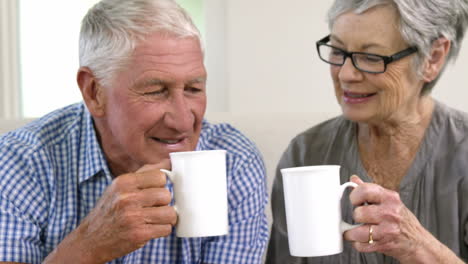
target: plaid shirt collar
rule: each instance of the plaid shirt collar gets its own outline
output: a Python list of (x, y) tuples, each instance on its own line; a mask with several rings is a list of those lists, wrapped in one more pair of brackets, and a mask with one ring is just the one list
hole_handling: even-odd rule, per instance
[[(84, 107), (83, 118), (84, 125), (81, 131), (81, 141), (80, 148), (85, 151), (81, 151), (79, 160), (84, 162), (84, 164), (80, 164), (78, 173), (79, 177), (79, 182), (82, 183), (96, 176), (104, 174), (107, 179), (112, 180), (113, 176), (109, 168), (103, 151), (98, 141), (93, 119), (86, 107)], [(197, 150), (202, 150), (207, 149), (206, 145), (201, 134), (196, 149)], [(206, 120), (203, 120), (202, 127), (202, 133), (204, 128), (210, 125)]]
[(81, 139), (80, 147), (81, 149), (79, 161), (84, 163), (80, 164), (78, 174), (80, 183), (84, 182), (95, 176), (99, 175), (104, 174), (106, 178), (112, 179), (112, 175), (109, 168), (105, 157), (101, 147), (97, 138), (96, 132), (93, 121), (92, 117), (88, 110), (84, 107), (83, 119), (84, 125), (81, 131)]

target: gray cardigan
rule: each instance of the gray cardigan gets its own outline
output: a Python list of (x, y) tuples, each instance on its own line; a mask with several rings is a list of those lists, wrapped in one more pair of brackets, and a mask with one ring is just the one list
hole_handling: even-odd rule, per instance
[[(436, 102), (431, 122), (427, 129), (419, 150), (408, 172), (401, 181), (399, 193), (402, 201), (415, 215), (423, 226), (464, 260), (468, 261), (468, 114), (452, 109), (439, 102)], [(283, 168), (300, 166), (330, 164), (341, 165), (341, 183), (347, 182), (352, 174), (357, 174), (366, 182), (372, 181), (366, 172), (361, 162), (356, 139), (356, 124), (340, 116), (313, 127), (294, 138), (284, 153), (278, 165), (272, 193), (272, 200), (273, 222), (266, 263), (271, 264), (319, 263), (328, 264), (399, 263), (394, 259), (379, 253), (360, 253), (353, 249), (349, 242), (345, 242), (343, 253), (333, 256), (309, 258), (298, 258), (290, 256), (288, 246), (282, 180), (279, 169)], [(352, 222), (352, 207), (347, 199), (343, 199), (343, 216), (346, 222)]]

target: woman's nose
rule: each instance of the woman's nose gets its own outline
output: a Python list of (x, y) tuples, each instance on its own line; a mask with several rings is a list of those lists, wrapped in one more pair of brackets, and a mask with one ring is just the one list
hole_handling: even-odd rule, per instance
[(362, 72), (355, 67), (351, 59), (352, 58), (346, 58), (344, 63), (341, 67), (339, 71), (339, 75), (338, 76), (341, 81), (354, 81), (361, 80), (362, 76)]

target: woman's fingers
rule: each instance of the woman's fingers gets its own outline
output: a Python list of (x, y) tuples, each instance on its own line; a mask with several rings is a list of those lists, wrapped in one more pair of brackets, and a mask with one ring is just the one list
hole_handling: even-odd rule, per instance
[(385, 212), (382, 212), (382, 206), (377, 204), (364, 204), (366, 205), (357, 206), (354, 210), (353, 214), (353, 218), (356, 222), (361, 223), (374, 224), (378, 224), (381, 220), (382, 222), (382, 214)]
[(350, 181), (355, 183), (359, 185), (363, 183), (364, 183), (360, 178), (360, 177), (356, 175), (352, 175), (350, 178)]
[(352, 177), (352, 181), (359, 185), (351, 192), (350, 197), (351, 203), (356, 206), (353, 213), (353, 218), (356, 222), (363, 223), (363, 225), (347, 231), (343, 234), (345, 239), (353, 242), (353, 247), (360, 252), (379, 252), (391, 256), (399, 256), (411, 253), (417, 245), (421, 244), (421, 238), (425, 232), (418, 220), (412, 213), (403, 203), (398, 193), (394, 191), (386, 189), (376, 184), (368, 183), (360, 183), (359, 177)]
[[(388, 196), (391, 191), (387, 190), (379, 185), (371, 183), (365, 183), (363, 182), (351, 192), (350, 197), (351, 202), (354, 206), (358, 206), (364, 204), (379, 204), (387, 198), (384, 197)], [(353, 180), (358, 181), (355, 177)]]
[[(376, 243), (379, 239), (378, 232), (379, 234), (379, 229), (377, 225), (375, 225), (365, 224), (347, 231), (344, 234), (344, 238), (349, 241), (352, 241), (362, 243), (371, 244)], [(372, 231), (371, 233), (371, 229), (372, 227)], [(368, 242), (373, 242), (371, 243)]]

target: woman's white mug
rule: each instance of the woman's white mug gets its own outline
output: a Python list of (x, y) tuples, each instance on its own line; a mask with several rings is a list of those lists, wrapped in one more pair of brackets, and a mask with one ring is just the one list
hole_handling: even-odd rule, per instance
[(348, 182), (340, 186), (340, 166), (336, 165), (322, 165), (320, 166), (311, 166), (288, 168), (281, 169), (284, 187), (284, 193), (288, 238), (290, 253), (293, 256), (304, 257), (311, 257), (337, 254), (343, 252), (343, 232), (355, 227), (343, 221), (341, 214), (341, 198), (346, 187), (356, 187), (356, 183)]
[(176, 226), (176, 235), (179, 237), (199, 237), (224, 235), (228, 234), (228, 215), (227, 194), (226, 171), (226, 150), (207, 150), (203, 151), (173, 152), (170, 155), (172, 171), (162, 170), (170, 179), (173, 184), (174, 194), (174, 206), (178, 215), (178, 220)]

